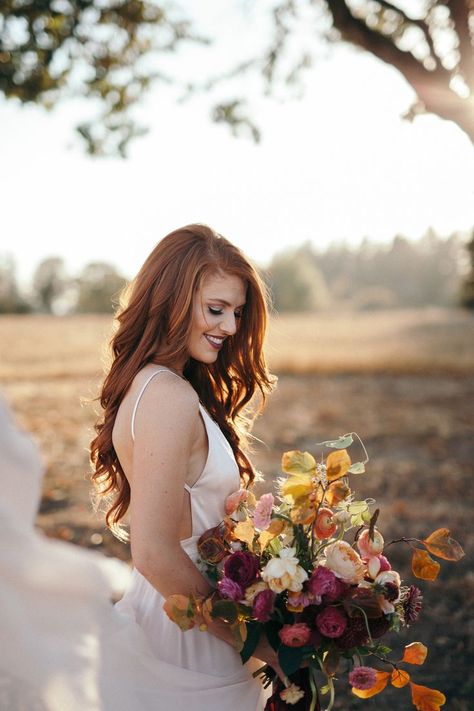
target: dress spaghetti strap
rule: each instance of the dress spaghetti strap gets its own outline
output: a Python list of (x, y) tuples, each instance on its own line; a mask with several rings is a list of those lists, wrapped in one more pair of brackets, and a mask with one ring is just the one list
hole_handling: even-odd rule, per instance
[(138, 405), (147, 386), (152, 379), (158, 374), (163, 372), (167, 372), (172, 374), (179, 378), (182, 377), (167, 368), (163, 368), (152, 373), (147, 379), (141, 389), (138, 396), (133, 409), (131, 420), (131, 431), (132, 441), (135, 441), (134, 423), (138, 406)]

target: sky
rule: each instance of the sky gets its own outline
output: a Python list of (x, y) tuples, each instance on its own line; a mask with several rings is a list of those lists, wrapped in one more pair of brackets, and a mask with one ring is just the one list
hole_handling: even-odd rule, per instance
[[(465, 135), (453, 124), (429, 115), (408, 123), (401, 118), (415, 97), (412, 89), (396, 70), (361, 52), (339, 44), (319, 56), (313, 68), (306, 73), (302, 100), (252, 98), (253, 117), (262, 131), (262, 142), (256, 145), (246, 138), (234, 138), (227, 127), (210, 122), (211, 97), (203, 95), (178, 105), (174, 90), (156, 88), (141, 105), (140, 117), (150, 128), (148, 135), (132, 144), (129, 159), (87, 157), (72, 128), (91, 108), (82, 101), (72, 101), (48, 113), (38, 107), (20, 105), (0, 99), (0, 253), (14, 256), (20, 281), (26, 284), (39, 260), (52, 255), (62, 256), (70, 273), (76, 275), (87, 262), (102, 260), (114, 263), (123, 275), (132, 278), (158, 240), (174, 228), (193, 222), (206, 222), (237, 244), (256, 262), (265, 266), (276, 252), (310, 241), (321, 250), (334, 243), (358, 244), (365, 237), (377, 242), (389, 241), (396, 233), (418, 239), (430, 226), (443, 235), (474, 226), (474, 149)], [(222, 51), (228, 60), (238, 55), (239, 27), (229, 23), (228, 7), (205, 0), (199, 20), (204, 28), (222, 38), (211, 55), (207, 49), (195, 49), (173, 59), (184, 76), (191, 62), (203, 76)]]

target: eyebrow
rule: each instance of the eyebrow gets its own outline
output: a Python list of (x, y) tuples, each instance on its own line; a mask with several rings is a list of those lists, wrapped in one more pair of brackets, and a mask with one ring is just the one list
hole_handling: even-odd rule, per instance
[[(232, 304), (231, 304), (225, 300), (218, 298), (212, 297), (208, 297), (209, 301), (212, 301), (217, 302), (229, 307), (232, 307)], [(245, 301), (244, 303), (235, 307), (236, 308), (243, 308), (245, 305)]]

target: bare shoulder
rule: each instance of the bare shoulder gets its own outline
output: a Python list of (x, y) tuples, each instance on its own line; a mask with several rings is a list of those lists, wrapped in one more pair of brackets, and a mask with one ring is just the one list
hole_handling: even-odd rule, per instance
[(152, 376), (153, 372), (143, 369), (136, 377), (133, 389), (136, 393), (135, 398), (137, 398), (140, 390), (147, 384), (139, 400), (135, 418), (135, 430), (147, 430), (149, 425), (155, 427), (160, 424), (167, 425), (178, 422), (184, 425), (188, 425), (195, 420), (199, 409), (199, 399), (197, 393), (188, 382), (166, 369)]

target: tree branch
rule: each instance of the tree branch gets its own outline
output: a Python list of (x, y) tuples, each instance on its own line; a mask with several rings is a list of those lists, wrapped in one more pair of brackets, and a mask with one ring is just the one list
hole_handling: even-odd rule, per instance
[(386, 0), (375, 0), (379, 5), (385, 9), (390, 10), (396, 13), (407, 23), (415, 26), (421, 29), (423, 33), (430, 50), (430, 54), (437, 64), (439, 63), (439, 58), (436, 52), (428, 24), (423, 20), (410, 17), (401, 9)]
[(474, 53), (473, 42), (474, 38), (472, 37), (469, 28), (469, 19), (470, 11), (468, 5), (472, 6), (472, 12), (474, 12), (474, 5), (467, 0), (450, 0), (447, 4), (449, 8), (451, 16), (454, 22), (456, 31), (459, 39), (459, 46), (458, 48), (460, 56), (459, 68), (462, 75), (472, 94), (474, 94)]
[(427, 111), (435, 113), (445, 119), (455, 121), (459, 126), (470, 138), (474, 143), (474, 112), (472, 106), (472, 100), (459, 97), (450, 87), (451, 73), (439, 64), (435, 70), (427, 70), (413, 55), (398, 48), (392, 41), (389, 36), (384, 36), (367, 26), (363, 20), (353, 16), (345, 0), (326, 0), (328, 8), (332, 14), (334, 26), (341, 34), (342, 39), (370, 52), (376, 57), (398, 69), (413, 88)]

